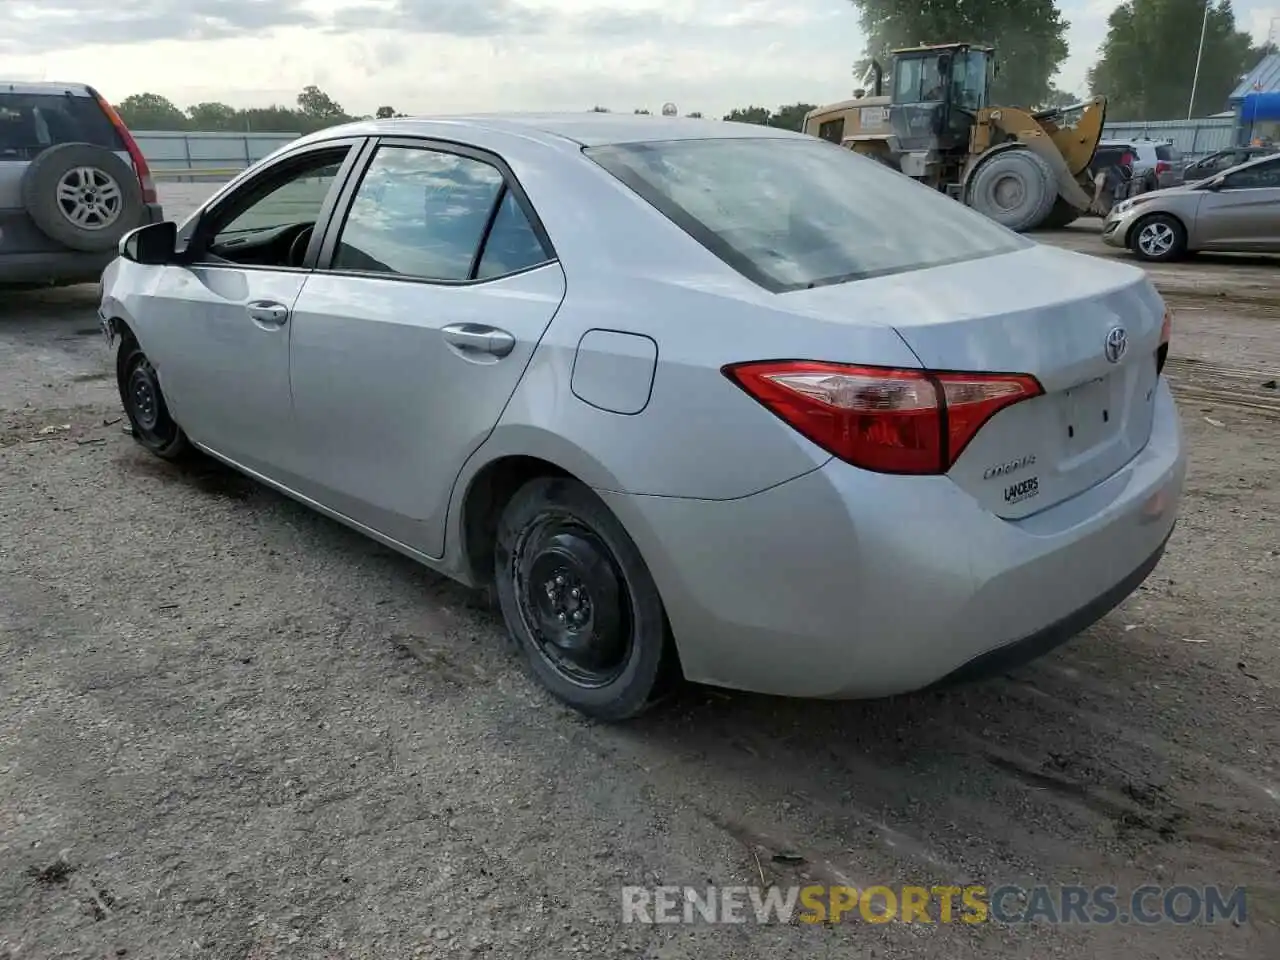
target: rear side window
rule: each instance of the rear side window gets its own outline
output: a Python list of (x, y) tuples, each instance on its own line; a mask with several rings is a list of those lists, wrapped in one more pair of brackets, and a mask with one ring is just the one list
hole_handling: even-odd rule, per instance
[(768, 290), (779, 292), (916, 270), (1006, 253), (1030, 246), (1030, 242), (948, 197), (874, 161), (816, 138), (728, 138), (628, 144), (589, 148), (585, 153), (730, 266)]
[(51, 94), (32, 94), (0, 92), (0, 160), (31, 160), (50, 147), (66, 143), (87, 143), (114, 151), (125, 149), (115, 128), (95, 100), (86, 96)]

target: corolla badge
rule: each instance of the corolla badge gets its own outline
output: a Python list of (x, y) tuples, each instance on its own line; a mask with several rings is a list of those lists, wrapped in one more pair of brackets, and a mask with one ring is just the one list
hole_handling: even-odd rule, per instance
[(1118, 326), (1109, 331), (1104, 342), (1104, 354), (1107, 360), (1112, 363), (1118, 363), (1127, 351), (1128, 342), (1126, 329)]

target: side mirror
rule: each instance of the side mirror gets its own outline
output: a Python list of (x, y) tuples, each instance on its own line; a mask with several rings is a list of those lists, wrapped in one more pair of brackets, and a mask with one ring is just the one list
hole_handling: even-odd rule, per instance
[(118, 252), (123, 259), (143, 265), (166, 265), (176, 262), (177, 226), (174, 221), (164, 221), (143, 226), (135, 229), (124, 236), (119, 243)]

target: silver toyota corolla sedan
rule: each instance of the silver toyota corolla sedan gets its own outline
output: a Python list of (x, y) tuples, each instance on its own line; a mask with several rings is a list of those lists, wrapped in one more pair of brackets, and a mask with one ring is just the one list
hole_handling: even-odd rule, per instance
[(161, 458), (200, 450), (463, 583), (494, 587), (505, 620), (538, 679), (583, 713), (614, 720), (636, 714), (678, 679), (807, 698), (897, 694), (1010, 666), (1070, 637), (1117, 605), (1151, 573), (1173, 528), (1185, 470), (1178, 414), (1162, 373), (1171, 323), (1161, 298), (1138, 268), (1038, 245), (891, 170), (821, 140), (770, 128), (688, 119), (585, 114), (393, 120), (338, 127), (295, 141), (228, 184), (184, 224), (154, 224), (130, 234), (104, 278), (101, 313), (134, 437)]

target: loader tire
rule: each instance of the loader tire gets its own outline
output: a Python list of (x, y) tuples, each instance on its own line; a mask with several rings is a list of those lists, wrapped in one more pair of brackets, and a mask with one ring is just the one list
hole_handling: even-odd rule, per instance
[(1061, 229), (1071, 224), (1082, 216), (1082, 212), (1069, 203), (1059, 195), (1048, 215), (1040, 225), (1041, 229)]
[(981, 163), (972, 177), (968, 193), (968, 205), (1011, 230), (1025, 232), (1042, 224), (1051, 211), (1058, 196), (1055, 177), (1047, 162), (1028, 149), (1009, 149), (994, 155)]

